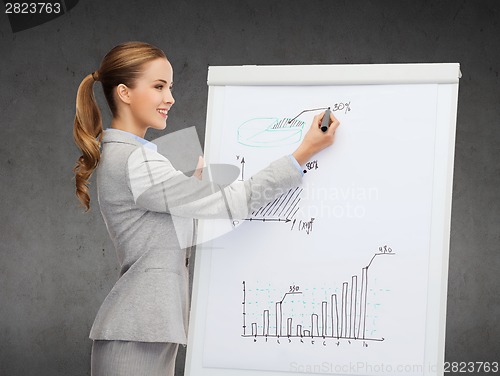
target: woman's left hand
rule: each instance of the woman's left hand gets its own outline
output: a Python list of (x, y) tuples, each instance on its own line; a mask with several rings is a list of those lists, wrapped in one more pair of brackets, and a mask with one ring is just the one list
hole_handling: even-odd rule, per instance
[(204, 158), (201, 156), (199, 156), (198, 164), (197, 165), (195, 171), (192, 176), (193, 176), (200, 180), (202, 179), (202, 172), (204, 165)]

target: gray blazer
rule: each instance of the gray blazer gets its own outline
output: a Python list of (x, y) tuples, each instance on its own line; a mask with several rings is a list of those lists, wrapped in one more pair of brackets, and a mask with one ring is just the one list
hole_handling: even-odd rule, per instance
[(219, 218), (244, 219), (249, 213), (293, 187), (301, 184), (302, 175), (288, 155), (281, 157), (246, 181), (236, 181), (224, 188), (215, 184), (187, 176), (175, 169), (163, 155), (145, 147), (137, 140), (125, 133), (110, 129), (104, 131), (102, 142), (102, 155), (96, 173), (98, 201), (104, 221), (115, 248), (120, 267), (120, 276), (100, 307), (88, 337), (95, 340), (126, 340), (131, 341), (187, 343), (189, 303), (189, 283), (187, 261), (196, 236), (194, 219)]

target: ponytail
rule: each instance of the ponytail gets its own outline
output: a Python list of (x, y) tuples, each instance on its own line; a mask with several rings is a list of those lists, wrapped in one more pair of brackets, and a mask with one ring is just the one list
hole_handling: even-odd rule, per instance
[(114, 97), (114, 90), (119, 84), (123, 84), (132, 89), (136, 86), (136, 81), (142, 73), (145, 64), (158, 58), (167, 59), (165, 53), (160, 49), (150, 44), (136, 41), (131, 41), (117, 45), (108, 52), (103, 59), (97, 71), (85, 77), (78, 88), (76, 102), (76, 112), (73, 131), (73, 138), (82, 153), (73, 169), (76, 182), (76, 195), (87, 212), (90, 207), (90, 197), (88, 192), (89, 180), (101, 157), (100, 146), (103, 133), (101, 114), (94, 95), (93, 86), (95, 81), (100, 81), (102, 85), (104, 96), (114, 118), (118, 116), (118, 109)]
[(73, 135), (74, 141), (81, 151), (82, 155), (78, 159), (73, 169), (75, 174), (76, 188), (76, 194), (86, 212), (90, 209), (90, 197), (88, 192), (89, 180), (100, 159), (100, 145), (103, 131), (101, 114), (94, 95), (93, 88), (94, 83), (98, 78), (95, 72), (85, 77), (78, 88), (76, 102), (76, 113), (74, 122)]

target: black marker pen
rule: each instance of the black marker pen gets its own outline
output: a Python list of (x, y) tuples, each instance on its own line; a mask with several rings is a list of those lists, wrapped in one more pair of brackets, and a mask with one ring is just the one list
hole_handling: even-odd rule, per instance
[(326, 110), (322, 120), (321, 127), (320, 127), (323, 132), (325, 132), (328, 130), (330, 121), (330, 116), (331, 110), (330, 112), (330, 107), (328, 107), (327, 112)]

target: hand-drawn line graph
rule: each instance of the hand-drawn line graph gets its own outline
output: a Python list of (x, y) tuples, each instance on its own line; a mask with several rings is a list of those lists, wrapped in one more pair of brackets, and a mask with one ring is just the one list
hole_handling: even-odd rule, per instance
[(257, 221), (270, 222), (275, 221), (288, 223), (293, 219), (299, 209), (299, 204), (301, 200), (300, 196), (303, 191), (303, 188), (298, 187), (289, 189), (286, 193), (279, 196), (279, 197), (256, 210), (251, 213), (249, 217), (244, 220), (249, 221)]
[(363, 341), (363, 346), (368, 347), (366, 341), (375, 341), (380, 342), (385, 341), (384, 337), (370, 337), (367, 333), (367, 294), (370, 288), (368, 276), (368, 270), (377, 256), (386, 256), (395, 255), (389, 246), (379, 247), (379, 253), (375, 253), (367, 265), (361, 269), (361, 283), (358, 287), (358, 275), (351, 276), (351, 280), (342, 283), (341, 294), (331, 294), (329, 301), (321, 301), (321, 312), (308, 312), (306, 319), (296, 323), (292, 317), (287, 317), (284, 311), (286, 303), (294, 298), (303, 298), (299, 302), (305, 302), (307, 298), (303, 296), (299, 286), (291, 285), (289, 291), (285, 293), (281, 299), (274, 304), (274, 310), (266, 309), (262, 311), (260, 323), (252, 322), (247, 327), (247, 283), (243, 280), (243, 332), (241, 336), (255, 338), (262, 337), (266, 339), (271, 338), (309, 338), (359, 340)]
[[(288, 223), (292, 221), (290, 230), (304, 231), (308, 234), (312, 231), (313, 217), (309, 220), (298, 220), (295, 217), (300, 208), (299, 205), (303, 188), (299, 187), (289, 189), (286, 193), (281, 195), (273, 201), (268, 202), (265, 206), (263, 206), (249, 214), (245, 221), (277, 222)], [(236, 155), (236, 159), (241, 165), (239, 181), (244, 181), (245, 165), (246, 164), (245, 157), (241, 155)]]

